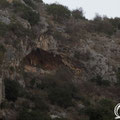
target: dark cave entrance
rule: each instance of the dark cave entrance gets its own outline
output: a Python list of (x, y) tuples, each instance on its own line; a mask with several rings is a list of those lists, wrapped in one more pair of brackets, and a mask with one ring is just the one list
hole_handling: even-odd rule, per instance
[(22, 63), (25, 65), (34, 66), (35, 67), (39, 67), (46, 70), (47, 68), (47, 70), (51, 70), (56, 68), (63, 64), (62, 61), (62, 59), (60, 55), (56, 55), (53, 53), (51, 53), (47, 51), (45, 51), (41, 49), (37, 48), (38, 49), (33, 50), (23, 59)]

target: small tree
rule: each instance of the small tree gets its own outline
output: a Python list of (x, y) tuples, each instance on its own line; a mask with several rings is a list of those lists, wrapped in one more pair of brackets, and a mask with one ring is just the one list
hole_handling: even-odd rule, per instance
[(116, 17), (116, 18), (113, 19), (112, 17), (110, 20), (111, 23), (115, 28), (120, 30), (120, 18)]
[(68, 19), (71, 15), (71, 11), (65, 6), (58, 4), (54, 3), (54, 4), (47, 5), (47, 10), (48, 14), (52, 15), (54, 17), (54, 21), (55, 20), (59, 22), (61, 22), (61, 20)]
[(109, 19), (105, 16), (106, 17), (102, 17), (98, 14), (96, 14), (96, 15), (93, 22), (94, 22), (95, 30), (95, 32), (102, 33), (112, 36), (110, 35), (114, 35), (112, 34), (115, 32), (115, 28), (114, 27), (111, 23)]
[(81, 8), (77, 9), (72, 11), (72, 16), (76, 19), (85, 19), (83, 9)]
[(101, 17), (102, 16), (97, 13), (94, 18), (94, 21), (102, 21), (103, 18)]

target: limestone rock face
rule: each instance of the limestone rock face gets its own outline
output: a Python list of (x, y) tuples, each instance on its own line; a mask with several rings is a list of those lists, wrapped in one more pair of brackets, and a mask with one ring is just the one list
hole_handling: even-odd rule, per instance
[(2, 16), (0, 16), (0, 21), (1, 21), (6, 24), (10, 24), (10, 19), (6, 17)]
[(107, 80), (114, 81), (115, 83), (116, 79), (116, 72), (120, 64), (120, 59), (119, 54), (120, 48), (119, 39), (109, 39), (104, 37), (98, 38), (91, 38), (85, 41), (83, 40), (81, 40), (79, 44), (78, 44), (75, 49), (78, 51), (79, 62), (80, 60), (84, 65), (88, 72), (87, 73), (90, 79), (91, 78), (94, 76), (99, 74)]
[(31, 27), (30, 23), (26, 20), (19, 17), (17, 19), (22, 25), (25, 29), (31, 29)]
[(10, 3), (12, 3), (14, 1), (12, 0), (6, 0)]
[(0, 10), (0, 21), (7, 25), (9, 25), (11, 21), (9, 17), (10, 17), (8, 11), (6, 11)]
[(37, 42), (37, 48), (42, 48), (44, 50), (51, 50), (52, 52), (52, 50), (56, 51), (57, 49), (57, 41), (51, 36), (46, 36), (42, 35), (41, 37), (40, 35), (40, 38)]

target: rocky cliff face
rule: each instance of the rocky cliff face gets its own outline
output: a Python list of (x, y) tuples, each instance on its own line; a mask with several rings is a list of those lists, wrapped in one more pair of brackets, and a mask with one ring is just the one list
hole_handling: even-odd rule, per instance
[[(58, 70), (62, 68), (66, 68), (71, 73), (67, 76), (65, 76), (65, 71), (61, 70), (64, 72), (63, 79), (67, 81), (65, 77), (69, 78), (70, 81), (77, 86), (81, 86), (83, 93), (88, 91), (85, 86), (86, 82), (89, 82), (86, 86), (90, 87), (89, 83), (91, 79), (96, 78), (96, 76), (100, 76), (102, 81), (108, 81), (112, 84), (111, 86), (115, 89), (112, 85), (118, 81), (117, 75), (118, 69), (120, 65), (120, 45), (119, 38), (114, 35), (112, 37), (108, 37), (107, 35), (95, 33), (90, 33), (83, 30), (83, 29), (77, 32), (73, 29), (72, 33), (68, 32), (69, 27), (67, 24), (72, 21), (69, 20), (63, 24), (55, 22), (50, 15), (47, 14), (46, 9), (44, 3), (39, 2), (32, 0), (36, 7), (35, 10), (25, 2), (19, 0), (15, 2), (13, 0), (9, 0), (8, 6), (4, 9), (1, 8), (0, 13), (0, 69), (0, 104), (5, 97), (4, 80), (9, 79), (18, 81), (23, 88), (29, 88), (30, 81), (35, 78), (37, 82), (36, 84), (40, 84), (42, 82), (43, 76), (54, 75)], [(96, 98), (97, 99), (101, 99), (97, 95), (102, 90), (98, 87), (93, 87), (92, 90), (95, 89), (97, 93), (91, 92), (89, 95), (93, 98), (91, 98), (94, 102)], [(38, 20), (34, 22), (29, 18), (23, 17), (25, 12), (21, 11), (27, 9), (33, 16), (30, 16)], [(118, 95), (108, 94), (112, 91), (109, 89), (107, 89), (108, 95), (107, 93), (102, 96), (110, 98), (114, 96), (114, 99), (118, 98)], [(76, 24), (80, 22), (80, 28), (85, 27), (85, 25), (89, 23), (83, 20), (81, 21), (74, 21), (73, 19), (73, 23)], [(52, 112), (56, 109), (52, 106), (51, 106)], [(71, 117), (68, 110), (66, 114)], [(95, 98), (94, 99), (93, 95), (98, 97)], [(38, 15), (37, 18), (34, 14)], [(57, 115), (51, 115), (55, 117)], [(29, 15), (27, 12), (26, 16)], [(6, 111), (5, 113), (9, 116)], [(72, 116), (74, 119), (75, 115)], [(58, 82), (60, 85), (62, 84)], [(52, 85), (52, 83), (49, 84)]]

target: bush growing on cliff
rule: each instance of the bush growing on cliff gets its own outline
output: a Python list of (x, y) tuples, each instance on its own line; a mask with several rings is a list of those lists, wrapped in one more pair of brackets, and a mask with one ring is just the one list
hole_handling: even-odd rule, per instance
[(43, 113), (40, 111), (39, 110), (29, 111), (29, 109), (22, 109), (19, 113), (18, 120), (52, 120), (50, 118), (47, 114)]
[(5, 24), (1, 22), (0, 23), (0, 36), (4, 37), (8, 31), (8, 26)]
[(114, 105), (112, 101), (108, 99), (103, 99), (99, 101), (100, 102), (95, 105), (96, 106), (91, 106), (87, 108), (86, 107), (85, 114), (87, 114), (89, 116), (89, 120), (113, 120), (114, 119), (113, 108), (114, 110)]
[(2, 45), (0, 45), (0, 64), (2, 64), (4, 56), (4, 54), (6, 51), (5, 47)]
[(103, 86), (110, 86), (110, 81), (106, 80), (105, 80), (99, 75), (97, 75), (97, 76), (91, 79), (91, 83), (92, 82), (96, 83), (96, 85)]
[(5, 37), (8, 33), (9, 35), (9, 31), (13, 32), (17, 37), (21, 37), (28, 36), (34, 37), (34, 33), (31, 34), (32, 31), (23, 27), (17, 20), (16, 22), (12, 22), (8, 25), (4, 24), (5, 23), (0, 22), (0, 36)]
[(0, 0), (0, 8), (4, 8), (9, 7), (10, 4), (9, 3), (7, 0)]
[(56, 3), (49, 5), (47, 5), (47, 10), (48, 14), (52, 15), (54, 17), (54, 21), (55, 20), (59, 22), (62, 22), (60, 21), (66, 19), (70, 18), (71, 14), (71, 11), (65, 6), (58, 4), (54, 4)]
[(8, 101), (12, 101), (15, 102), (16, 101), (18, 97), (25, 97), (26, 93), (27, 94), (25, 90), (17, 81), (8, 79), (7, 77), (4, 81), (5, 81), (5, 97)]
[(34, 1), (43, 3), (43, 0), (34, 0)]
[(26, 9), (28, 10), (24, 11), (24, 14), (22, 16), (23, 18), (29, 21), (31, 25), (39, 24), (38, 23), (40, 18), (39, 17), (39, 13), (36, 12), (31, 10), (32, 9)]
[(67, 43), (67, 39), (61, 32), (55, 31), (57, 32), (54, 32), (53, 36), (56, 40), (61, 42), (61, 43), (65, 44), (66, 41)]
[(93, 22), (94, 24), (94, 30), (99, 33), (103, 33), (111, 36), (112, 35), (115, 33), (115, 28), (111, 23), (109, 19), (110, 18), (104, 17), (99, 16), (101, 15), (96, 15)]
[(0, 52), (1, 50), (4, 54), (6, 51), (6, 50), (4, 46), (0, 44)]
[(30, 33), (30, 30), (26, 29), (18, 22), (14, 23), (12, 23), (8, 26), (10, 31), (11, 31), (18, 37), (23, 37), (27, 35), (28, 37)]
[(78, 9), (72, 11), (72, 16), (76, 19), (85, 19), (84, 14), (82, 8)]
[(72, 99), (74, 99), (74, 94), (76, 93), (76, 89), (73, 83), (72, 82), (72, 73), (68, 71), (65, 69), (62, 69), (58, 70), (56, 74), (52, 76), (47, 76), (44, 78), (43, 79), (41, 84), (38, 85), (40, 86), (36, 86), (40, 88), (38, 89), (46, 90), (48, 93), (48, 97), (51, 103), (57, 105), (61, 107), (66, 108), (73, 105), (73, 103)]
[(111, 17), (110, 21), (111, 23), (115, 28), (120, 30), (120, 18), (117, 17), (113, 19)]
[(49, 107), (45, 102), (40, 96), (33, 95), (32, 98), (29, 99), (33, 102), (34, 102), (35, 105), (33, 109), (36, 110), (36, 109), (42, 112), (48, 112), (49, 111)]
[(9, 79), (5, 79), (5, 96), (7, 100), (12, 101), (16, 101), (18, 96), (19, 96), (19, 84), (15, 81), (13, 81)]
[(72, 106), (73, 102), (72, 104), (72, 91), (68, 88), (62, 87), (58, 87), (58, 86), (54, 88), (53, 88), (49, 91), (49, 95), (48, 96), (52, 104), (56, 104), (62, 107), (66, 107), (64, 108), (71, 106)]
[(35, 7), (34, 3), (30, 0), (23, 0), (26, 4), (33, 8), (35, 8)]
[(120, 85), (120, 69), (119, 67), (116, 73), (117, 81), (117, 85)]
[(19, 14), (22, 18), (28, 20), (28, 22), (32, 25), (34, 25), (38, 23), (40, 18), (39, 17), (39, 13), (38, 13), (35, 11), (34, 11), (30, 8), (26, 6), (20, 2), (18, 1), (14, 1), (13, 3), (14, 11)]
[[(16, 20), (15, 21), (10, 23), (7, 27), (8, 31), (12, 32), (14, 34), (18, 37), (21, 38), (21, 37), (25, 37), (26, 36), (32, 38), (30, 39), (35, 39), (36, 37), (35, 33), (33, 32), (34, 31), (23, 27), (23, 25), (19, 22)], [(18, 40), (17, 42), (19, 42)]]

